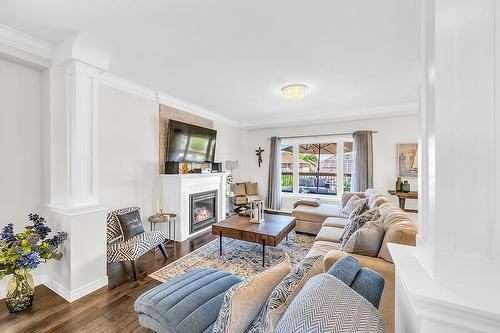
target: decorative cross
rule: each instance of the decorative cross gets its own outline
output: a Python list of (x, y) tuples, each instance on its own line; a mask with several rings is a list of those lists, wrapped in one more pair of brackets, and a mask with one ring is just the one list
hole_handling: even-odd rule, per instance
[(264, 151), (259, 145), (259, 147), (256, 151), (255, 149), (256, 155), (257, 157), (258, 155), (258, 166), (260, 167), (263, 160), (262, 159), (262, 154)]

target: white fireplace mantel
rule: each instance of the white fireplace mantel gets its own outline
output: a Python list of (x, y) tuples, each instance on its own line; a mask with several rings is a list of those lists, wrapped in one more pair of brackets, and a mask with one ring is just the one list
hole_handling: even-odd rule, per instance
[(189, 196), (196, 193), (217, 190), (217, 215), (218, 221), (225, 219), (226, 207), (226, 179), (229, 173), (212, 173), (208, 174), (160, 174), (162, 199), (165, 206), (165, 211), (177, 214), (176, 227), (176, 241), (183, 241), (194, 235), (195, 235), (211, 227), (209, 227), (198, 231), (190, 235), (190, 209)]

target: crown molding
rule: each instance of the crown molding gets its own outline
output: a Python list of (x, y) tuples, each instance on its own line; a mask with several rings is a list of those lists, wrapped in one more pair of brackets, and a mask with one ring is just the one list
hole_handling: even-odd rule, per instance
[(192, 104), (188, 102), (174, 97), (160, 92), (158, 92), (158, 103), (162, 104), (204, 117), (209, 119), (215, 121), (228, 125), (235, 127), (239, 127), (239, 124), (235, 121), (226, 117), (220, 115), (196, 105)]
[(152, 89), (144, 87), (135, 83), (109, 73), (105, 72), (96, 77), (98, 83), (101, 84), (118, 89), (131, 94), (150, 100), (157, 101), (157, 92)]
[(403, 104), (388, 105), (369, 108), (355, 109), (349, 109), (341, 112), (337, 112), (339, 115), (334, 116), (322, 114), (308, 114), (296, 117), (288, 116), (286, 120), (262, 120), (240, 123), (238, 127), (246, 129), (274, 128), (294, 126), (307, 124), (308, 125), (320, 124), (326, 122), (351, 121), (355, 120), (379, 118), (389, 117), (414, 115), (418, 114), (418, 103), (401, 103)]
[(4, 25), (0, 25), (0, 43), (2, 43), (10, 46), (24, 51), (42, 58), (49, 60), (51, 59), (55, 49), (55, 46), (47, 42), (24, 33)]
[(122, 78), (106, 72), (104, 72), (96, 77), (98, 83), (115, 88), (140, 97), (187, 112), (218, 122), (235, 127), (238, 127), (237, 122), (225, 117), (219, 115), (213, 112), (183, 100), (155, 90), (150, 88), (145, 87), (128, 80)]

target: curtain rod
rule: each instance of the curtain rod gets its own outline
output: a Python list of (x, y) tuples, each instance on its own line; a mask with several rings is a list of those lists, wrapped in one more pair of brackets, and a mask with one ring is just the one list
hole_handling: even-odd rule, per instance
[[(312, 137), (331, 136), (350, 135), (354, 134), (354, 132), (346, 132), (344, 133), (327, 134), (313, 135), (307, 135), (291, 136), (287, 136), (279, 137), (282, 139), (302, 138), (308, 137)], [(378, 131), (374, 130), (365, 130), (374, 134), (378, 133)]]

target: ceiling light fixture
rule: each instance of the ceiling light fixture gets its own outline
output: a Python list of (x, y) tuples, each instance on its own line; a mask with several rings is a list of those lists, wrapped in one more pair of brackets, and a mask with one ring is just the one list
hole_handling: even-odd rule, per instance
[(307, 92), (308, 92), (308, 88), (306, 85), (302, 84), (291, 84), (282, 88), (281, 91), (284, 97), (292, 101), (297, 101), (306, 96)]

